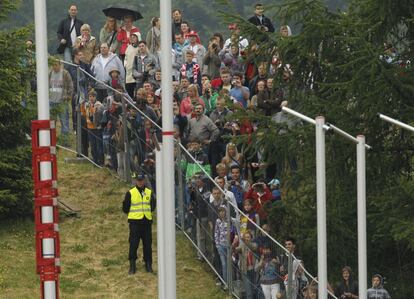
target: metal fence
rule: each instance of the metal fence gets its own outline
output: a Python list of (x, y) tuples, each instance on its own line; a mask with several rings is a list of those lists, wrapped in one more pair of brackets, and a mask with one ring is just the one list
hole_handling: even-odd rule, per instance
[[(227, 292), (237, 298), (305, 298), (305, 293), (317, 291), (317, 281), (304, 267), (302, 262), (291, 253), (273, 237), (269, 226), (265, 224), (260, 214), (253, 212), (246, 202), (242, 205), (236, 203), (229, 190), (234, 182), (228, 180), (212, 179), (209, 165), (201, 165), (195, 156), (203, 153), (203, 148), (189, 150), (176, 139), (175, 154), (175, 183), (176, 225), (191, 242), (197, 251), (197, 259), (208, 264), (217, 278), (217, 283)], [(98, 80), (76, 64), (60, 61), (68, 66), (76, 68), (77, 78), (75, 83), (77, 92), (72, 100), (73, 127), (76, 132), (76, 150), (71, 149), (80, 157), (86, 158), (98, 167), (107, 167), (120, 178), (130, 183), (135, 172), (144, 172), (147, 177), (147, 182), (155, 191), (155, 152), (161, 130), (160, 125), (139, 109), (127, 93), (121, 92)], [(113, 94), (102, 101), (103, 118), (95, 129), (88, 128), (85, 112), (87, 105), (87, 89), (97, 83), (104, 86)]]

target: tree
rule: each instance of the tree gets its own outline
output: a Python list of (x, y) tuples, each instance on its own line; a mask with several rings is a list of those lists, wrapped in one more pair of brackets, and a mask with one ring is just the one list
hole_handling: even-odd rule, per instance
[[(408, 61), (413, 61), (413, 19), (414, 3), (410, 1), (350, 1), (348, 11), (331, 11), (321, 0), (289, 0), (276, 7), (279, 18), (296, 29), (294, 36), (285, 39), (277, 33), (271, 34), (260, 32), (240, 16), (225, 15), (227, 22), (237, 22), (242, 29), (242, 35), (256, 41), (258, 48), (254, 53), (257, 61), (264, 61), (271, 65), (273, 56), (277, 54), (283, 66), (276, 70), (274, 87), (284, 90), (288, 94), (289, 106), (309, 116), (325, 115), (327, 120), (353, 135), (364, 134), (373, 149), (367, 153), (367, 199), (368, 273), (380, 272), (389, 278), (389, 283), (395, 286), (394, 297), (404, 298), (413, 293), (413, 286), (408, 278), (414, 275), (410, 262), (414, 257), (412, 232), (414, 228), (412, 214), (414, 207), (412, 162), (414, 139), (412, 135), (382, 122), (377, 117), (377, 113), (381, 112), (412, 124), (414, 73)], [(281, 171), (286, 192), (283, 203), (273, 208), (270, 219), (274, 220), (274, 229), (277, 236), (294, 235), (300, 240), (301, 253), (306, 265), (316, 272), (316, 227), (315, 152), (314, 129), (307, 125), (286, 126), (268, 121), (260, 121), (258, 131), (251, 137), (250, 148), (258, 150), (268, 163), (276, 163)], [(355, 146), (335, 135), (328, 135), (326, 139), (327, 179), (328, 261), (329, 281), (338, 281), (342, 265), (357, 266), (356, 180), (356, 167)], [(259, 118), (253, 113), (240, 113), (236, 117)], [(287, 167), (292, 159), (297, 160), (297, 169)], [(282, 79), (287, 72), (291, 80)], [(292, 72), (286, 69), (288, 63)]]
[[(17, 29), (0, 31), (0, 67), (2, 74), (0, 81), (0, 184), (1, 188), (0, 193), (0, 219), (8, 217), (25, 215), (31, 212), (32, 208), (31, 159), (30, 143), (28, 142), (25, 134), (30, 131), (30, 123), (31, 111), (29, 108), (32, 102), (30, 96), (27, 97), (26, 81), (31, 66), (25, 63), (27, 55), (25, 43), (26, 39), (30, 32), (30, 28), (21, 28)], [(1, 5), (0, 22), (4, 22), (8, 13), (15, 8), (13, 1), (2, 0)], [(26, 100), (26, 109), (22, 105), (22, 100)]]

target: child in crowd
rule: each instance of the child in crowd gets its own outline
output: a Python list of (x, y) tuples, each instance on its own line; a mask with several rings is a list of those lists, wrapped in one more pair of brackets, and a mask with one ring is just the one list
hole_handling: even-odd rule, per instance
[(216, 222), (214, 233), (214, 239), (217, 250), (219, 254), (220, 259), (222, 268), (222, 277), (226, 283), (227, 281), (227, 253), (228, 241), (227, 237), (228, 231), (228, 227), (226, 219), (226, 212), (227, 214), (226, 207), (222, 206), (218, 208), (219, 217)]
[[(110, 80), (108, 86), (109, 84), (112, 88), (116, 88), (120, 86), (124, 87), (124, 85), (125, 85), (123, 81), (120, 77), (120, 72), (118, 69), (114, 68), (109, 71)], [(108, 90), (108, 94), (112, 94), (112, 90)]]
[(87, 125), (88, 133), (88, 138), (90, 145), (92, 157), (95, 163), (102, 166), (104, 158), (103, 157), (103, 143), (102, 136), (101, 121), (103, 114), (104, 108), (101, 103), (96, 101), (97, 94), (95, 90), (91, 89), (88, 94), (89, 102), (84, 102), (81, 106), (81, 114), (85, 117)]
[(189, 82), (192, 84), (197, 84), (200, 90), (201, 90), (201, 70), (199, 64), (198, 64), (192, 61), (195, 55), (193, 51), (190, 50), (185, 52), (185, 63), (181, 66), (180, 73), (181, 73), (181, 77), (185, 77), (188, 78)]
[(235, 251), (239, 253), (239, 266), (246, 294), (246, 299), (251, 299), (256, 298), (255, 277), (255, 272), (254, 268), (256, 263), (256, 256), (255, 252), (257, 248), (257, 244), (252, 241), (252, 235), (250, 231), (246, 231), (242, 236), (242, 241), (239, 246), (235, 248)]
[(244, 234), (249, 233), (253, 238), (256, 234), (256, 227), (251, 221), (255, 222), (259, 227), (260, 225), (260, 221), (259, 216), (253, 209), (253, 207), (252, 200), (249, 198), (244, 201), (244, 212), (247, 216), (241, 215), (240, 218), (240, 235), (242, 239), (244, 238)]
[(125, 150), (125, 146), (124, 132), (124, 128), (122, 122), (123, 121), (118, 120), (115, 125), (116, 125), (116, 129), (115, 133), (112, 137), (112, 138), (114, 142), (117, 146), (116, 150), (117, 160), (118, 167), (117, 170), (118, 175), (122, 178), (124, 176), (125, 166), (125, 157), (126, 159)]
[(272, 179), (268, 184), (270, 190), (272, 194), (272, 202), (277, 202), (275, 201), (281, 200), (280, 182), (278, 179)]

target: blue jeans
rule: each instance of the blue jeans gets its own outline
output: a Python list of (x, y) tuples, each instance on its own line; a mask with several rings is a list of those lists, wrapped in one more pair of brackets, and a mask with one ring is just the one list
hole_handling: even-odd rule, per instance
[(255, 273), (254, 270), (247, 270), (247, 272), (246, 273), (242, 273), (242, 278), (246, 294), (246, 299), (253, 299), (257, 297), (255, 295), (256, 293)]
[(61, 124), (61, 134), (66, 136), (69, 132), (69, 115), (68, 104), (67, 102), (63, 102), (61, 103), (50, 103), (50, 109), (56, 111), (56, 115), (59, 119)]
[(64, 51), (64, 61), (71, 62), (72, 62), (72, 47), (66, 47)]
[(222, 277), (225, 282), (227, 282), (227, 247), (223, 245), (216, 245), (218, 253), (219, 253), (222, 269)]

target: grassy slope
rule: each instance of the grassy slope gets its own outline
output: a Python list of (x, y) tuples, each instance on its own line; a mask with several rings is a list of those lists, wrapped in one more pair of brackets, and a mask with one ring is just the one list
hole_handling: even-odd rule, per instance
[[(124, 192), (128, 189), (127, 185), (118, 181), (109, 175), (107, 171), (94, 168), (90, 165), (68, 165), (63, 163), (63, 157), (69, 154), (59, 151), (59, 186), (60, 198), (70, 205), (82, 210), (81, 218), (61, 218), (60, 228), (62, 273), (60, 282), (61, 298), (157, 298), (157, 274), (145, 274), (142, 259), (142, 248), (140, 247), (138, 266), (138, 274), (131, 276), (127, 275), (128, 228), (125, 215), (121, 214), (121, 204)], [(39, 298), (39, 279), (35, 272), (33, 222), (28, 220), (1, 223), (0, 230), (0, 298)], [(195, 260), (195, 251), (183, 235), (177, 234), (177, 298), (226, 298), (225, 293), (215, 286), (214, 279), (207, 266)], [(154, 270), (157, 270), (156, 245), (156, 225), (153, 225), (153, 244)]]

